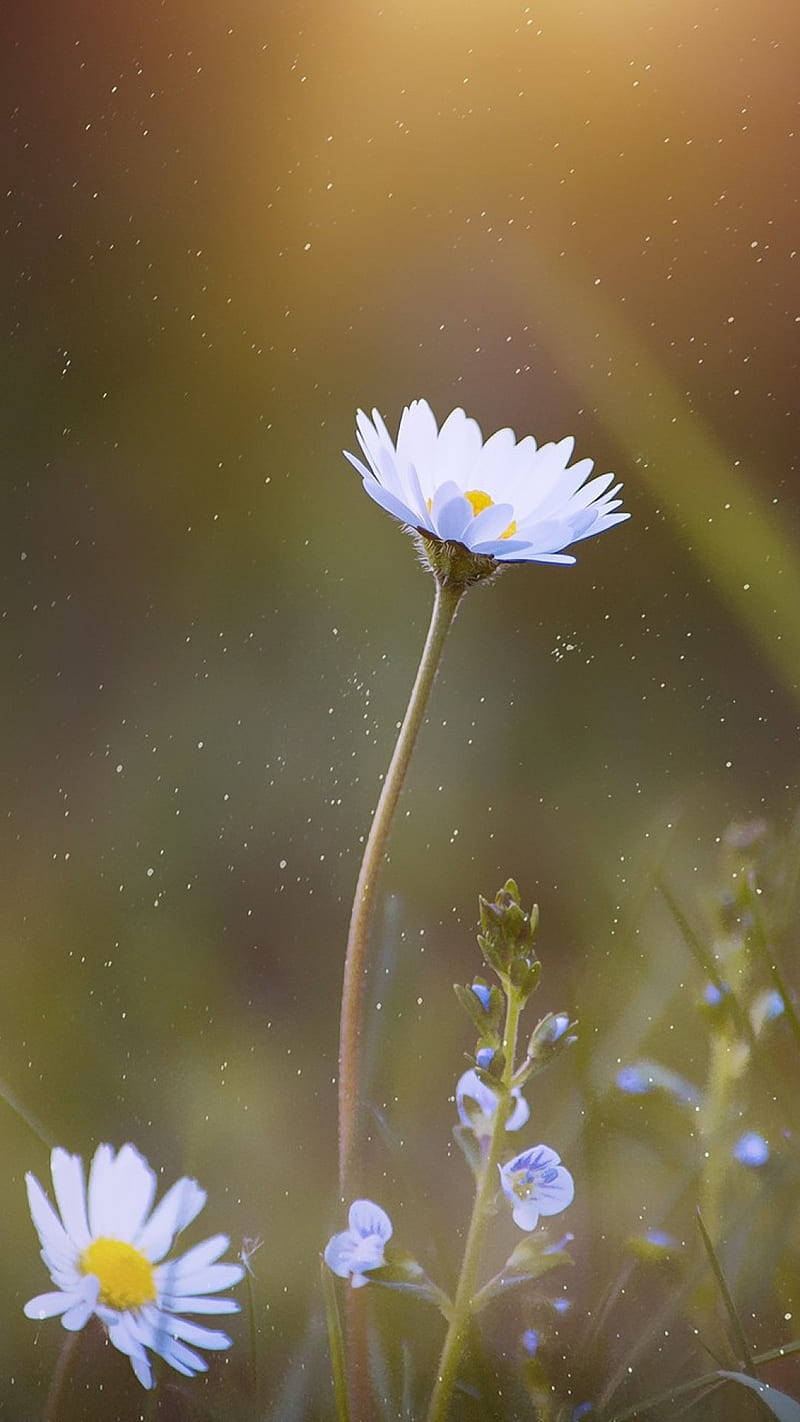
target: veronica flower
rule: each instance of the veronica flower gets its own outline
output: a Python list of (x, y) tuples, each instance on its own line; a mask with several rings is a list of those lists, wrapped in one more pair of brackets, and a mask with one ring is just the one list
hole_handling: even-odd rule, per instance
[(763, 1136), (756, 1132), (746, 1132), (738, 1140), (733, 1148), (733, 1156), (739, 1163), (751, 1167), (759, 1167), (766, 1163), (770, 1155), (770, 1148)]
[(574, 1181), (568, 1170), (561, 1165), (560, 1158), (552, 1149), (544, 1145), (539, 1145), (520, 1154), (507, 1164), (499, 1166), (502, 1190), (512, 1205), (512, 1219), (522, 1230), (531, 1231), (536, 1227), (540, 1217), (558, 1214), (570, 1205), (574, 1197)]
[(364, 1287), (369, 1281), (367, 1272), (384, 1266), (384, 1246), (392, 1236), (393, 1226), (386, 1212), (374, 1202), (360, 1198), (351, 1205), (348, 1217), (348, 1229), (333, 1236), (329, 1241), (324, 1252), (325, 1263), (337, 1276), (344, 1278), (350, 1277), (353, 1288)]
[(647, 1060), (643, 1060), (620, 1068), (616, 1076), (616, 1084), (619, 1089), (629, 1095), (642, 1095), (657, 1091), (663, 1092), (681, 1104), (694, 1106), (700, 1103), (701, 1094), (693, 1085), (677, 1073), (657, 1063)]
[(529, 1328), (524, 1331), (522, 1335), (522, 1345), (525, 1352), (531, 1358), (535, 1357), (538, 1351), (540, 1339), (539, 1331), (533, 1328)]
[(217, 1234), (176, 1259), (162, 1263), (177, 1235), (199, 1214), (207, 1195), (193, 1179), (182, 1178), (168, 1190), (153, 1211), (157, 1176), (134, 1147), (126, 1143), (117, 1154), (110, 1145), (100, 1145), (94, 1155), (86, 1190), (82, 1160), (57, 1147), (51, 1154), (51, 1171), (58, 1214), (33, 1174), (25, 1176), (31, 1213), (42, 1247), (42, 1256), (57, 1290), (34, 1297), (24, 1306), (26, 1317), (39, 1320), (60, 1315), (63, 1327), (72, 1332), (82, 1329), (93, 1315), (101, 1321), (113, 1346), (129, 1357), (135, 1374), (146, 1389), (153, 1386), (152, 1368), (146, 1349), (162, 1356), (175, 1370), (189, 1377), (207, 1370), (208, 1364), (193, 1348), (226, 1349), (232, 1344), (227, 1334), (192, 1323), (180, 1314), (229, 1314), (240, 1308), (233, 1298), (208, 1298), (240, 1281), (244, 1271), (240, 1265), (215, 1263), (228, 1247), (228, 1237)]
[(762, 992), (753, 1003), (751, 1011), (751, 1017), (755, 1031), (760, 1032), (764, 1026), (780, 1017), (785, 1011), (783, 996), (774, 988)]
[(458, 543), (471, 552), (500, 562), (529, 561), (570, 564), (577, 560), (562, 550), (629, 517), (617, 511), (621, 503), (612, 473), (586, 481), (594, 465), (588, 458), (569, 467), (574, 445), (572, 437), (538, 447), (532, 435), (517, 442), (512, 429), (501, 429), (484, 442), (478, 423), (456, 408), (439, 428), (427, 401), (418, 399), (404, 409), (395, 442), (377, 409), (370, 420), (361, 410), (357, 416), (357, 438), (366, 462), (344, 451), (361, 476), (369, 497), (411, 529), (441, 542)]
[[(470, 1128), (479, 1139), (491, 1136), (493, 1128), (493, 1120), (499, 1101), (498, 1093), (483, 1082), (474, 1069), (470, 1069), (461, 1076), (456, 1086), (456, 1105), (461, 1123)], [(506, 1125), (505, 1130), (517, 1131), (526, 1123), (530, 1114), (528, 1103), (522, 1095), (521, 1087), (514, 1087), (511, 1092), (514, 1105)]]

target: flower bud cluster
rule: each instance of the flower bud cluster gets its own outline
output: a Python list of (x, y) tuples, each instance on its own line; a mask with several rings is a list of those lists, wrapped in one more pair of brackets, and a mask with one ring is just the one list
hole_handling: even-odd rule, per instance
[(538, 923), (539, 911), (536, 905), (527, 913), (521, 906), (519, 890), (514, 880), (509, 878), (492, 903), (480, 896), (479, 905), (481, 932), (478, 936), (478, 942), (486, 962), (503, 978), (507, 978), (524, 1002), (538, 985), (541, 965), (534, 952), (533, 943)]

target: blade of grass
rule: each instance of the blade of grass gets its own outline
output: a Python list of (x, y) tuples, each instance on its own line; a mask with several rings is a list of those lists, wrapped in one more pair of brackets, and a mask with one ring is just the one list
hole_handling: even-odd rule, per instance
[(726, 1311), (739, 1347), (744, 1370), (750, 1377), (757, 1378), (753, 1355), (750, 1349), (737, 1311), (720, 1263), (698, 1207), (696, 1211), (697, 1223), (710, 1265), (715, 1276)]
[(786, 1016), (796, 1040), (800, 1043), (800, 1017), (777, 960), (774, 947), (770, 943), (766, 930), (754, 874), (750, 872), (747, 876), (747, 896), (752, 918), (752, 924), (748, 937), (748, 942), (772, 979), (774, 986), (782, 1000)]
[[(651, 1396), (619, 1413), (615, 1413), (608, 1422), (629, 1422), (664, 1404), (699, 1390), (708, 1388), (719, 1381), (719, 1373), (715, 1371), (703, 1375)], [(757, 1367), (793, 1354), (800, 1352), (800, 1339), (754, 1355), (753, 1364)]]
[(55, 1143), (33, 1114), (27, 1111), (15, 1094), (4, 1082), (0, 1080), (0, 1097), (8, 1106), (28, 1127), (36, 1136), (41, 1143), (50, 1151)]
[(350, 1422), (350, 1417), (345, 1365), (345, 1357), (342, 1327), (333, 1275), (323, 1261), (321, 1265), (321, 1275), (325, 1306), (330, 1356), (336, 1411), (338, 1422)]

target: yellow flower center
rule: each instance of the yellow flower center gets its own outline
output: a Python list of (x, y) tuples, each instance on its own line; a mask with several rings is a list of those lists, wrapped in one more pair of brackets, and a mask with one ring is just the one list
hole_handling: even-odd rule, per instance
[(466, 491), (465, 496), (472, 506), (475, 516), (493, 504), (492, 498), (485, 492), (481, 490)]
[[(493, 505), (494, 501), (485, 491), (479, 490), (465, 491), (465, 496), (471, 505), (475, 516)], [(516, 520), (512, 520), (500, 536), (503, 540), (511, 538), (517, 532), (517, 525)]]
[(129, 1243), (101, 1236), (93, 1241), (82, 1254), (79, 1262), (82, 1273), (96, 1276), (100, 1282), (99, 1303), (119, 1310), (136, 1309), (155, 1300), (157, 1296), (153, 1267), (150, 1262), (142, 1253)]

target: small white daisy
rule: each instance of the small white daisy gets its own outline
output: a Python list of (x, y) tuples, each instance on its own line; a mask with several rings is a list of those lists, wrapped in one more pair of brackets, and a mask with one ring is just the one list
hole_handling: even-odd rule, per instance
[(325, 1263), (337, 1276), (351, 1279), (352, 1287), (359, 1288), (370, 1282), (365, 1271), (381, 1268), (384, 1264), (384, 1247), (392, 1236), (393, 1228), (390, 1218), (382, 1208), (370, 1200), (358, 1199), (351, 1205), (348, 1217), (348, 1229), (333, 1236), (329, 1241), (324, 1252)]
[(586, 481), (594, 465), (588, 458), (568, 467), (575, 443), (571, 437), (538, 447), (531, 435), (517, 442), (512, 429), (501, 429), (484, 442), (479, 425), (457, 407), (439, 428), (426, 400), (416, 400), (403, 410), (395, 443), (377, 409), (370, 420), (361, 410), (357, 416), (357, 437), (367, 464), (345, 450), (346, 456), (357, 469), (371, 498), (411, 529), (440, 541), (460, 544), (472, 553), (503, 562), (531, 561), (570, 564), (577, 560), (563, 551), (568, 545), (600, 533), (630, 516), (620, 509), (619, 489), (611, 473)]
[(513, 1220), (522, 1230), (531, 1231), (536, 1227), (539, 1217), (558, 1214), (570, 1205), (574, 1197), (574, 1182), (570, 1173), (561, 1163), (557, 1153), (545, 1145), (541, 1144), (522, 1153), (506, 1164), (499, 1167), (503, 1192), (511, 1203)]
[(226, 1349), (232, 1345), (227, 1334), (192, 1323), (180, 1314), (230, 1314), (240, 1309), (235, 1299), (207, 1297), (240, 1282), (244, 1271), (240, 1265), (216, 1262), (229, 1246), (228, 1237), (217, 1234), (176, 1259), (162, 1263), (178, 1234), (201, 1212), (207, 1196), (194, 1179), (182, 1178), (169, 1189), (153, 1211), (157, 1177), (133, 1145), (125, 1144), (116, 1155), (111, 1145), (99, 1145), (91, 1164), (87, 1192), (81, 1158), (57, 1147), (51, 1154), (51, 1175), (60, 1218), (37, 1180), (29, 1172), (26, 1179), (31, 1215), (42, 1246), (41, 1254), (57, 1290), (31, 1298), (23, 1310), (28, 1318), (39, 1320), (60, 1315), (65, 1330), (80, 1331), (94, 1314), (104, 1325), (111, 1343), (129, 1357), (136, 1376), (146, 1389), (155, 1384), (146, 1348), (164, 1358), (177, 1371), (189, 1377), (207, 1369), (207, 1363), (193, 1348)]

